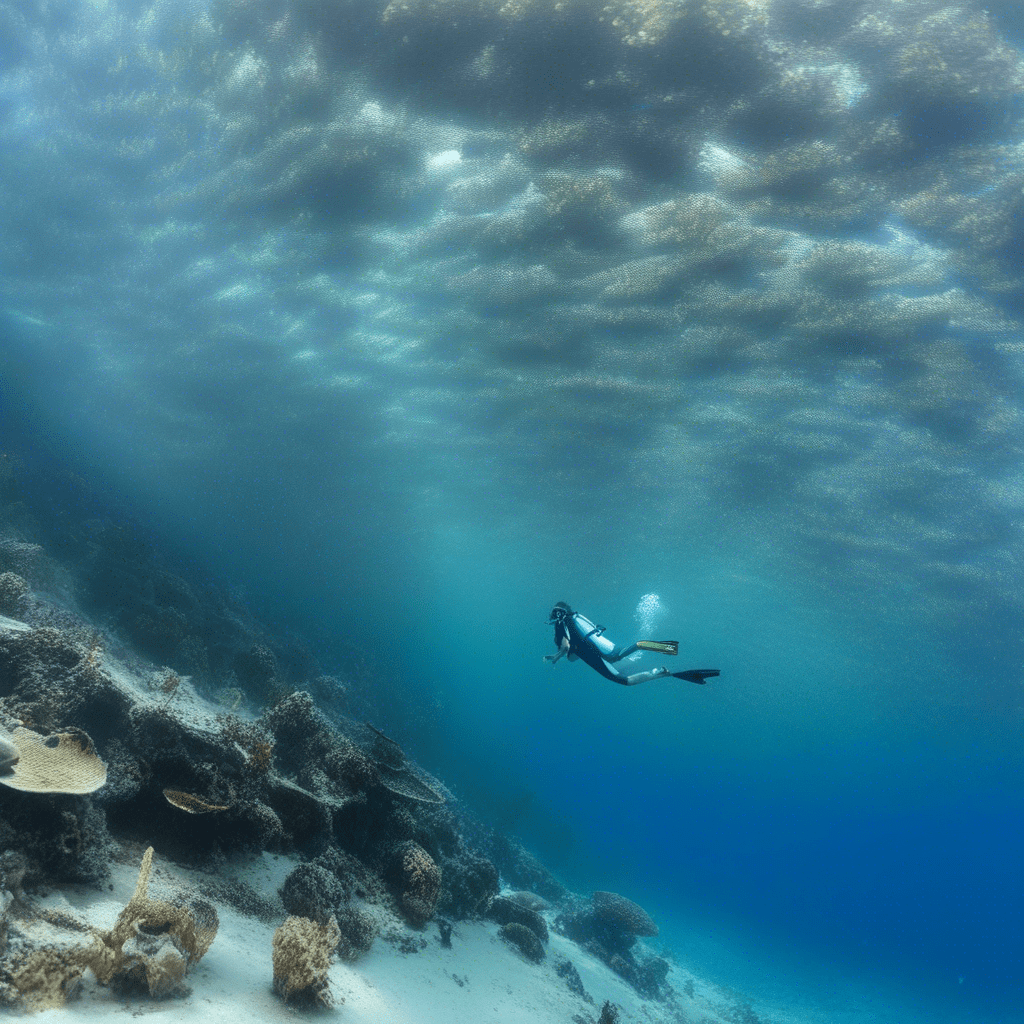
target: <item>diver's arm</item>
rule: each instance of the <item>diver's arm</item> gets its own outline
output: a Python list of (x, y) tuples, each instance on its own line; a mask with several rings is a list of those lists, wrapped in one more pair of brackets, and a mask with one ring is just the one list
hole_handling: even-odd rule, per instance
[(544, 655), (544, 661), (554, 664), (569, 652), (569, 641), (567, 636), (563, 636), (557, 655)]

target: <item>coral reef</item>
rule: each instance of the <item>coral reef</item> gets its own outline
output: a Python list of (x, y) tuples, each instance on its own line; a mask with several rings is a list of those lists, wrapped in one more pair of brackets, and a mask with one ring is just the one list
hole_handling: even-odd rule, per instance
[[(201, 891), (266, 921), (289, 915), (274, 939), (275, 989), (291, 1003), (328, 1004), (327, 969), (332, 954), (352, 962), (371, 948), (381, 926), (395, 910), (415, 929), (442, 912), (441, 935), (451, 941), (453, 921), (485, 917), (498, 923), (501, 938), (532, 963), (544, 959), (549, 928), (539, 912), (568, 897), (560, 883), (520, 845), (473, 822), (449, 802), (447, 791), (407, 757), (399, 744), (375, 728), (339, 716), (330, 722), (305, 690), (284, 693), (255, 721), (245, 707), (226, 715), (203, 695), (201, 682), (170, 667), (145, 668), (134, 654), (128, 668), (123, 646), (71, 611), (48, 609), (45, 599), (34, 599), (28, 622), (0, 621), (0, 713), (5, 721), (30, 723), (0, 732), (0, 897), (0, 957), (23, 886), (103, 879), (120, 842), (160, 835), (162, 855), (193, 866), (217, 867), (229, 853), (264, 851), (298, 852), (309, 858), (289, 872), (276, 898), (239, 882), (208, 881)], [(161, 998), (183, 994), (188, 971), (203, 956), (217, 930), (216, 912), (198, 893), (156, 898), (148, 892), (153, 848), (147, 850), (134, 895), (110, 931), (96, 931), (83, 922), (62, 924), (91, 940), (33, 947), (16, 930), (18, 953), (0, 963), (0, 997), (37, 1007), (59, 1005), (74, 993), (86, 968), (117, 992)], [(663, 960), (632, 955), (636, 934), (651, 934), (636, 906), (599, 892), (587, 908), (566, 905), (566, 933), (580, 936), (641, 992), (658, 994), (668, 969)], [(183, 650), (169, 624), (198, 625), (207, 601), (180, 578), (146, 565), (147, 601), (133, 610), (131, 638), (151, 650)], [(280, 664), (272, 646), (260, 643), (252, 630), (247, 647), (231, 641), (230, 672), (248, 691), (278, 687)], [(222, 649), (202, 643), (192, 651), (208, 667), (225, 663)], [(558, 973), (581, 999), (587, 996), (571, 963), (559, 961)], [(598, 194), (559, 192), (563, 211)], [(385, 927), (389, 941), (409, 945), (408, 932)], [(500, 894), (499, 869), (520, 889)]]

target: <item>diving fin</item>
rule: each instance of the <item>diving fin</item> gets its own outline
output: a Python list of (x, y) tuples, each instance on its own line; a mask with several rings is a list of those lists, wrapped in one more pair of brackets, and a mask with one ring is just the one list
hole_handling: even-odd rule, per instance
[(678, 651), (678, 641), (652, 641), (642, 640), (636, 642), (635, 646), (640, 650), (651, 651), (668, 655), (677, 655)]
[(708, 678), (720, 676), (720, 671), (716, 669), (704, 670), (698, 669), (674, 673), (670, 673), (673, 677), (693, 682), (699, 684), (704, 684)]

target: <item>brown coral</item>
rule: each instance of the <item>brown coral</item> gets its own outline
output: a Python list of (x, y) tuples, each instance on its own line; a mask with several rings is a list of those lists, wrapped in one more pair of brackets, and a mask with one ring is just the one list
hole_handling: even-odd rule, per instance
[(178, 989), (188, 968), (199, 962), (211, 945), (218, 929), (218, 917), (212, 905), (199, 899), (189, 902), (154, 899), (147, 893), (154, 850), (151, 846), (145, 853), (134, 893), (110, 930), (94, 932), (91, 944), (67, 950), (47, 948), (34, 951), (12, 975), (12, 982), (29, 1006), (35, 1008), (59, 1006), (87, 968), (92, 969), (99, 981), (126, 989), (146, 988), (153, 997), (167, 996)]
[(303, 917), (290, 916), (275, 933), (273, 939), (273, 966), (274, 988), (286, 1001), (293, 998), (299, 1001), (328, 1006), (332, 1004), (327, 975), (331, 957), (340, 939), (340, 931), (333, 915), (323, 926)]
[(436, 906), (441, 886), (441, 869), (424, 849), (412, 840), (398, 845), (392, 859), (391, 879), (401, 911), (412, 924), (423, 925), (432, 915)]

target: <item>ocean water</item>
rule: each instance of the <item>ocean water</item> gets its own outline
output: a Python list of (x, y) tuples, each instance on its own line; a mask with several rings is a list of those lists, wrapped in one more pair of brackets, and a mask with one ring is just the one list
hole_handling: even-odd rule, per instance
[[(565, 0), (339, 0), (0, 2), (0, 438), (43, 530), (121, 515), (188, 573), (229, 581), (265, 619), (306, 636), (325, 664), (346, 664), (366, 709), (488, 822), (518, 836), (573, 888), (617, 890), (647, 907), (680, 961), (801, 1020), (1024, 1021), (1024, 860), (1022, 583), (1024, 298), (1024, 25), (1016, 4), (923, 0)], [(615, 640), (678, 639), (678, 668), (718, 667), (722, 675), (701, 688), (671, 678), (625, 689), (565, 660), (554, 666), (549, 610), (560, 599), (604, 625)], [(647, 653), (627, 671), (660, 663)]]

